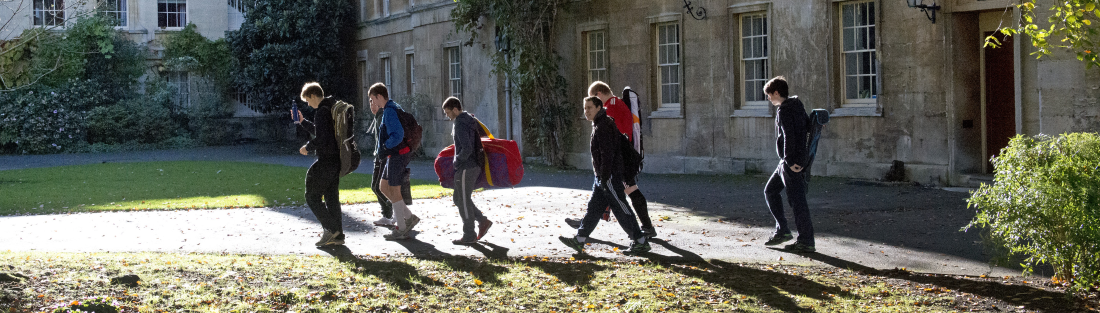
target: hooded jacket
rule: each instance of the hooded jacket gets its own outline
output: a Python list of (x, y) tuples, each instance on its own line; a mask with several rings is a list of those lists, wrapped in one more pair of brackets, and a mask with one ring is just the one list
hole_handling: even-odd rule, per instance
[(783, 101), (777, 110), (775, 125), (777, 136), (776, 144), (777, 154), (788, 167), (795, 165), (806, 166), (807, 157), (807, 140), (809, 119), (807, 115), (803, 104), (796, 96), (792, 96)]
[(307, 151), (316, 151), (318, 159), (339, 159), (340, 155), (335, 136), (335, 129), (331, 111), (333, 105), (336, 101), (331, 97), (326, 97), (320, 103), (318, 107), (314, 112), (314, 120), (310, 121), (303, 118), (301, 122), (302, 127), (314, 137), (306, 144)]
[(482, 132), (480, 124), (476, 118), (464, 111), (455, 118), (452, 132), (455, 148), (455, 153), (453, 161), (453, 165), (456, 172), (463, 169), (478, 168), (482, 166), (484, 158), (484, 150), (481, 141)]
[(607, 182), (611, 178), (622, 181), (624, 172), (622, 158), (620, 151), (620, 137), (624, 135), (619, 132), (614, 120), (606, 114), (606, 110), (601, 108), (592, 123), (593, 129), (591, 134), (590, 147), (592, 158), (593, 171), (597, 179), (601, 182)]
[(376, 147), (376, 156), (382, 157), (399, 154), (392, 150), (404, 141), (404, 129), (395, 111), (402, 108), (392, 100), (388, 100), (384, 107), (381, 110), (381, 123), (379, 123), (376, 134), (377, 138)]

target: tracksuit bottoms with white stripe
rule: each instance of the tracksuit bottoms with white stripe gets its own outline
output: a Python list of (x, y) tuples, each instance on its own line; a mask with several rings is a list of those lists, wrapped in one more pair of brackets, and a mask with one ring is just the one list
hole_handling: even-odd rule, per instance
[(484, 219), (483, 214), (474, 204), (471, 198), (472, 193), (477, 187), (475, 186), (478, 178), (482, 171), (478, 168), (459, 169), (455, 174), (454, 179), (454, 187), (453, 199), (454, 203), (458, 208), (462, 222), (463, 239), (477, 239), (477, 233), (474, 226), (474, 222)]
[(632, 210), (626, 205), (627, 201), (622, 180), (612, 176), (608, 181), (601, 184), (597, 177), (594, 181), (593, 192), (592, 198), (588, 204), (587, 212), (582, 220), (582, 224), (578, 229), (578, 237), (585, 238), (589, 237), (599, 222), (606, 208), (610, 207), (611, 211), (620, 225), (632, 240), (638, 240), (642, 235), (637, 220), (632, 213)]

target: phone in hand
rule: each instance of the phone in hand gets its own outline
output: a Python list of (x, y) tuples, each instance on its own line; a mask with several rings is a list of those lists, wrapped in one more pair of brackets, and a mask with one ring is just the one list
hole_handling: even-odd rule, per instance
[(297, 103), (293, 103), (292, 106), (292, 120), (296, 123), (297, 123), (301, 122), (301, 118)]

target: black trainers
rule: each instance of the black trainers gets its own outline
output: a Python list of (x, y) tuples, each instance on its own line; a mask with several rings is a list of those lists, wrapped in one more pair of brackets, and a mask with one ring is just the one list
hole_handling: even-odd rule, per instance
[(639, 255), (650, 251), (651, 247), (648, 242), (649, 241), (642, 243), (638, 243), (635, 239), (628, 250), (623, 253), (626, 255)]
[(791, 252), (798, 253), (807, 253), (816, 252), (815, 246), (797, 242), (792, 244), (784, 246), (784, 250)]
[(654, 238), (658, 235), (653, 227), (641, 227), (642, 235), (643, 236), (647, 238)]
[(559, 240), (564, 244), (570, 248), (574, 249), (579, 253), (583, 253), (584, 247), (584, 243), (578, 241), (575, 237), (571, 237), (559, 236)]
[(571, 218), (565, 218), (565, 223), (569, 226), (575, 229), (579, 228), (582, 224), (582, 220), (581, 219)]
[(795, 239), (792, 234), (788, 232), (788, 233), (779, 234), (779, 233), (774, 234), (765, 244), (769, 246), (776, 245)]

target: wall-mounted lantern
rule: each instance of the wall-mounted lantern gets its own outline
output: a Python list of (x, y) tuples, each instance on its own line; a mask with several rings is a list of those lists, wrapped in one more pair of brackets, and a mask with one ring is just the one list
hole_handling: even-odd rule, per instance
[(930, 21), (934, 24), (936, 19), (936, 11), (942, 8), (934, 2), (932, 5), (927, 5), (923, 4), (923, 0), (906, 0), (910, 8), (920, 8), (922, 12), (924, 12)]

